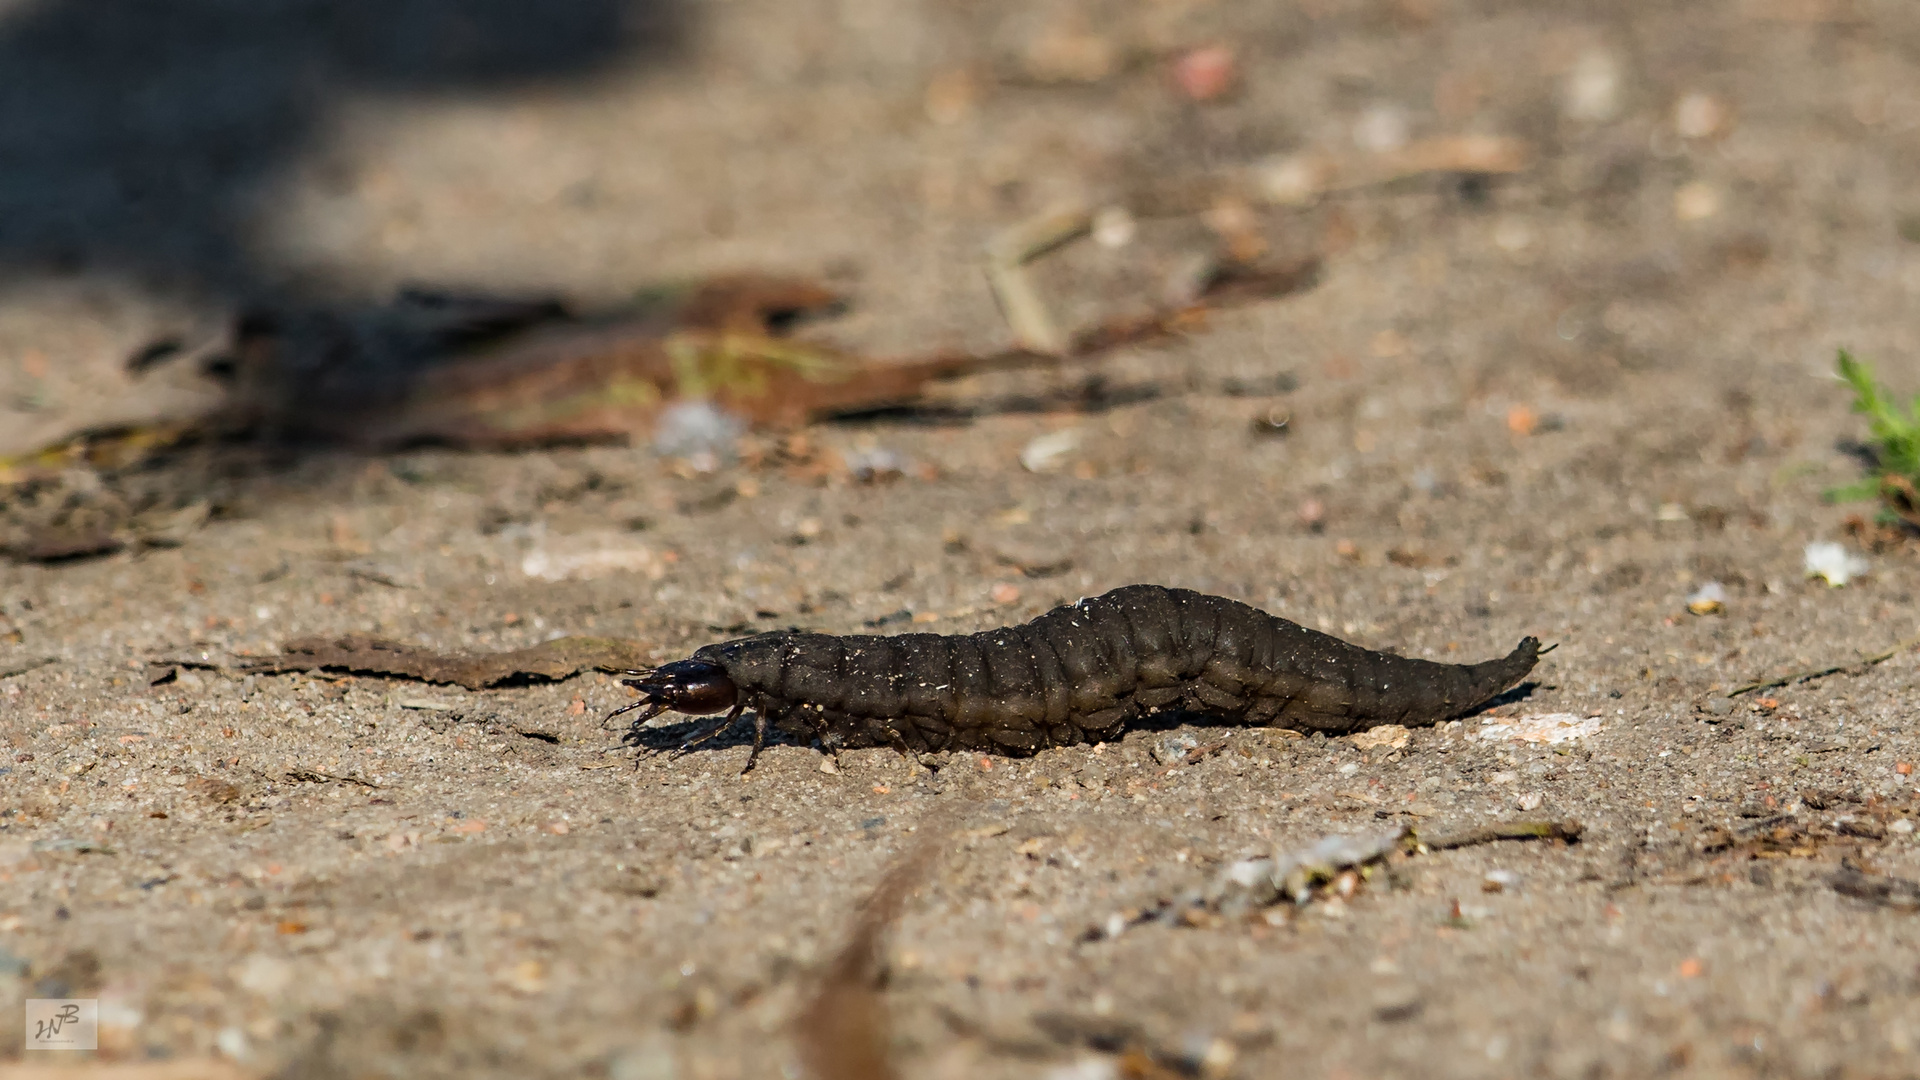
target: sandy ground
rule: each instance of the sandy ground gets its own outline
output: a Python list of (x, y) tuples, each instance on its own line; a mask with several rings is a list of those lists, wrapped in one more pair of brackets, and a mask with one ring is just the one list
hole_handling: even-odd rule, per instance
[[(228, 1058), (285, 1077), (592, 1075), (624, 1080), (799, 1075), (789, 1025), (883, 869), (927, 835), (948, 836), (888, 944), (893, 1054), (909, 1077), (1114, 1076), (1116, 1030), (1175, 1067), (1218, 1076), (1894, 1076), (1920, 1073), (1916, 916), (1835, 892), (1840, 867), (1918, 879), (1914, 654), (1796, 687), (1713, 701), (1751, 678), (1876, 653), (1913, 634), (1920, 563), (1897, 541), (1846, 589), (1804, 580), (1803, 546), (1848, 537), (1822, 490), (1859, 476), (1860, 423), (1829, 376), (1835, 347), (1855, 348), (1907, 393), (1920, 386), (1920, 193), (1920, 11), (1892, 0), (1524, 5), (1481, 3), (899, 5), (732, 0), (687, 10), (669, 52), (491, 88), (352, 88), (249, 174), (242, 243), (185, 285), (82, 233), (57, 266), (11, 247), (0, 424), (12, 437), (189, 398), (127, 376), (120, 363), (144, 339), (204, 327), (258, 294), (378, 298), (404, 280), (618, 298), (650, 281), (742, 267), (819, 274), (854, 292), (857, 309), (828, 334), (883, 354), (1004, 341), (976, 256), (993, 231), (1067, 199), (1117, 200), (1149, 180), (1195, 182), (1278, 155), (1475, 131), (1534, 144), (1536, 167), (1483, 185), (1430, 176), (1255, 216), (1272, 250), (1326, 253), (1316, 289), (1213, 319), (1203, 334), (1058, 373), (983, 377), (944, 391), (960, 404), (1057, 397), (1097, 374), (1111, 392), (1084, 409), (992, 409), (964, 424), (904, 415), (810, 429), (812, 444), (843, 459), (884, 451), (909, 464), (898, 480), (739, 463), (702, 475), (641, 449), (188, 456), (141, 482), (216, 506), (182, 545), (56, 565), (0, 564), (0, 672), (0, 709), (0, 997), (100, 998), (104, 1057)], [(300, 635), (368, 632), (457, 652), (524, 647), (562, 633), (639, 638), (662, 660), (752, 629), (982, 629), (1140, 580), (1218, 592), (1369, 646), (1453, 661), (1501, 655), (1526, 633), (1559, 643), (1522, 694), (1393, 748), (1243, 729), (1198, 764), (1163, 765), (1164, 729), (1020, 760), (951, 757), (931, 774), (894, 753), (774, 745), (746, 778), (740, 739), (672, 761), (612, 753), (597, 716), (630, 698), (605, 675), (483, 693), (383, 679), (197, 672), (148, 688), (149, 660), (268, 652)], [(1346, 898), (1270, 919), (1087, 932), (1205, 885), (1241, 856), (1406, 825), (1432, 835), (1510, 820), (1579, 820), (1579, 844), (1498, 843), (1408, 857)], [(1193, 215), (1146, 222), (1132, 245), (1074, 247), (1042, 272), (1065, 317), (1127, 307), (1212, 236)], [(1199, 106), (1170, 85), (1165, 57), (1214, 40), (1239, 50), (1239, 93)], [(1599, 719), (1596, 734), (1556, 746), (1475, 737), (1488, 722), (1550, 712)], [(619, 551), (626, 568), (580, 580), (528, 576), (529, 557)], [(1035, 438), (1066, 431), (1068, 448), (1038, 473), (1019, 462)], [(1723, 614), (1689, 615), (1685, 598), (1710, 580), (1727, 591)], [(1252, 432), (1276, 408), (1293, 416), (1286, 437)], [(0, 14), (0, 33), (58, 6)]]

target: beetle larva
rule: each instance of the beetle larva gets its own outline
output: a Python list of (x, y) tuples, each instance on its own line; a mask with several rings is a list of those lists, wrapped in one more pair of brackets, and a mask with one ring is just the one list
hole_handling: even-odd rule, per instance
[(640, 726), (668, 709), (694, 715), (726, 712), (723, 720), (681, 747), (683, 751), (728, 729), (748, 707), (755, 711), (755, 737), (747, 768), (757, 759), (769, 723), (796, 737), (817, 738), (827, 750), (887, 744), (908, 752), (975, 749), (1022, 756), (1046, 747), (1116, 739), (1138, 718), (1171, 708), (1209, 714), (1227, 723), (1344, 733), (1380, 724), (1429, 725), (1470, 711), (1512, 687), (1532, 670), (1541, 651), (1537, 639), (1528, 636), (1506, 657), (1471, 665), (1446, 664), (1370, 651), (1226, 598), (1152, 585), (1131, 585), (1054, 610), (1025, 624), (966, 635), (843, 636), (778, 631), (701, 647), (690, 657), (622, 681), (643, 696), (606, 717), (640, 709), (625, 741), (637, 744)]

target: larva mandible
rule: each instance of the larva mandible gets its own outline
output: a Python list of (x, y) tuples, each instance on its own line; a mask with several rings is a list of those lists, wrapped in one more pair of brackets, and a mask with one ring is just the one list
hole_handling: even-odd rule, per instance
[(1209, 714), (1227, 723), (1343, 733), (1381, 724), (1425, 725), (1465, 714), (1515, 685), (1532, 670), (1541, 651), (1537, 638), (1527, 637), (1506, 657), (1468, 666), (1440, 663), (1367, 650), (1227, 598), (1153, 585), (1130, 585), (1049, 612), (1025, 624), (964, 635), (840, 636), (798, 632), (769, 632), (700, 648), (692, 656), (622, 681), (643, 695), (605, 718), (640, 709), (624, 741), (635, 745), (642, 725), (668, 710), (697, 715), (726, 712), (723, 720), (680, 747), (684, 751), (728, 729), (750, 707), (756, 714), (751, 769), (770, 724), (799, 738), (817, 738), (827, 750), (887, 744), (908, 752), (974, 749), (1021, 756), (1046, 747), (1115, 739), (1142, 716), (1174, 708)]

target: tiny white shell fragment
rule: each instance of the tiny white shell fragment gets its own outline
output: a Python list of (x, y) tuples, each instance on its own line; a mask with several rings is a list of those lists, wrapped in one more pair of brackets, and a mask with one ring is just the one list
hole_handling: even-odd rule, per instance
[(1036, 437), (1027, 444), (1020, 454), (1020, 462), (1026, 470), (1037, 473), (1048, 471), (1059, 466), (1065, 457), (1080, 445), (1080, 433), (1074, 429), (1067, 429)]

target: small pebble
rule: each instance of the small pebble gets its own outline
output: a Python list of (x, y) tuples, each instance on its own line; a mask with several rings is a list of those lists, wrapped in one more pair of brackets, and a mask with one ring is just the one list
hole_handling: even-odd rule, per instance
[(1106, 206), (1095, 213), (1092, 220), (1091, 232), (1095, 242), (1104, 248), (1113, 249), (1124, 247), (1134, 239), (1137, 231), (1137, 222), (1124, 206)]
[(1722, 210), (1723, 198), (1720, 189), (1704, 181), (1694, 181), (1677, 189), (1674, 196), (1674, 207), (1676, 219), (1685, 222), (1699, 221), (1716, 216)]
[(1256, 165), (1256, 179), (1261, 192), (1269, 202), (1283, 206), (1307, 205), (1323, 194), (1331, 181), (1334, 170), (1330, 163), (1304, 154), (1274, 156)]
[(1238, 80), (1237, 64), (1233, 51), (1226, 46), (1214, 45), (1190, 50), (1175, 61), (1173, 68), (1174, 82), (1185, 97), (1196, 102), (1212, 101), (1224, 97), (1233, 90)]
[(1614, 55), (1604, 49), (1592, 48), (1581, 54), (1566, 77), (1562, 90), (1562, 113), (1570, 120), (1593, 123), (1609, 121), (1620, 113), (1623, 81), (1620, 62)]
[(1695, 91), (1682, 96), (1674, 107), (1673, 125), (1677, 134), (1686, 139), (1704, 139), (1723, 134), (1732, 127), (1732, 110), (1724, 101), (1710, 94)]
[(1404, 148), (1410, 139), (1410, 125), (1405, 111), (1391, 105), (1376, 105), (1363, 112), (1354, 125), (1353, 138), (1356, 145), (1362, 149), (1376, 153), (1387, 153)]
[(1517, 889), (1521, 881), (1520, 875), (1515, 871), (1508, 869), (1493, 869), (1484, 875), (1481, 886), (1483, 893), (1500, 893)]
[(1171, 765), (1185, 761), (1189, 753), (1199, 745), (1197, 738), (1191, 734), (1182, 733), (1162, 739), (1151, 748), (1150, 753), (1161, 765)]
[(1327, 517), (1327, 509), (1321, 500), (1311, 498), (1301, 501), (1297, 509), (1297, 516), (1302, 525), (1312, 531), (1318, 532), (1324, 529)]
[(1494, 226), (1492, 238), (1495, 245), (1509, 254), (1517, 254), (1532, 246), (1536, 239), (1535, 231), (1528, 223), (1517, 218), (1508, 217), (1501, 220)]
[(1020, 453), (1020, 463), (1028, 471), (1037, 473), (1049, 471), (1060, 466), (1068, 455), (1080, 445), (1080, 432), (1070, 428), (1039, 436), (1029, 441)]
[(1052, 1066), (1044, 1074), (1046, 1080), (1116, 1080), (1121, 1074), (1118, 1059), (1107, 1056), (1086, 1056), (1068, 1064)]

